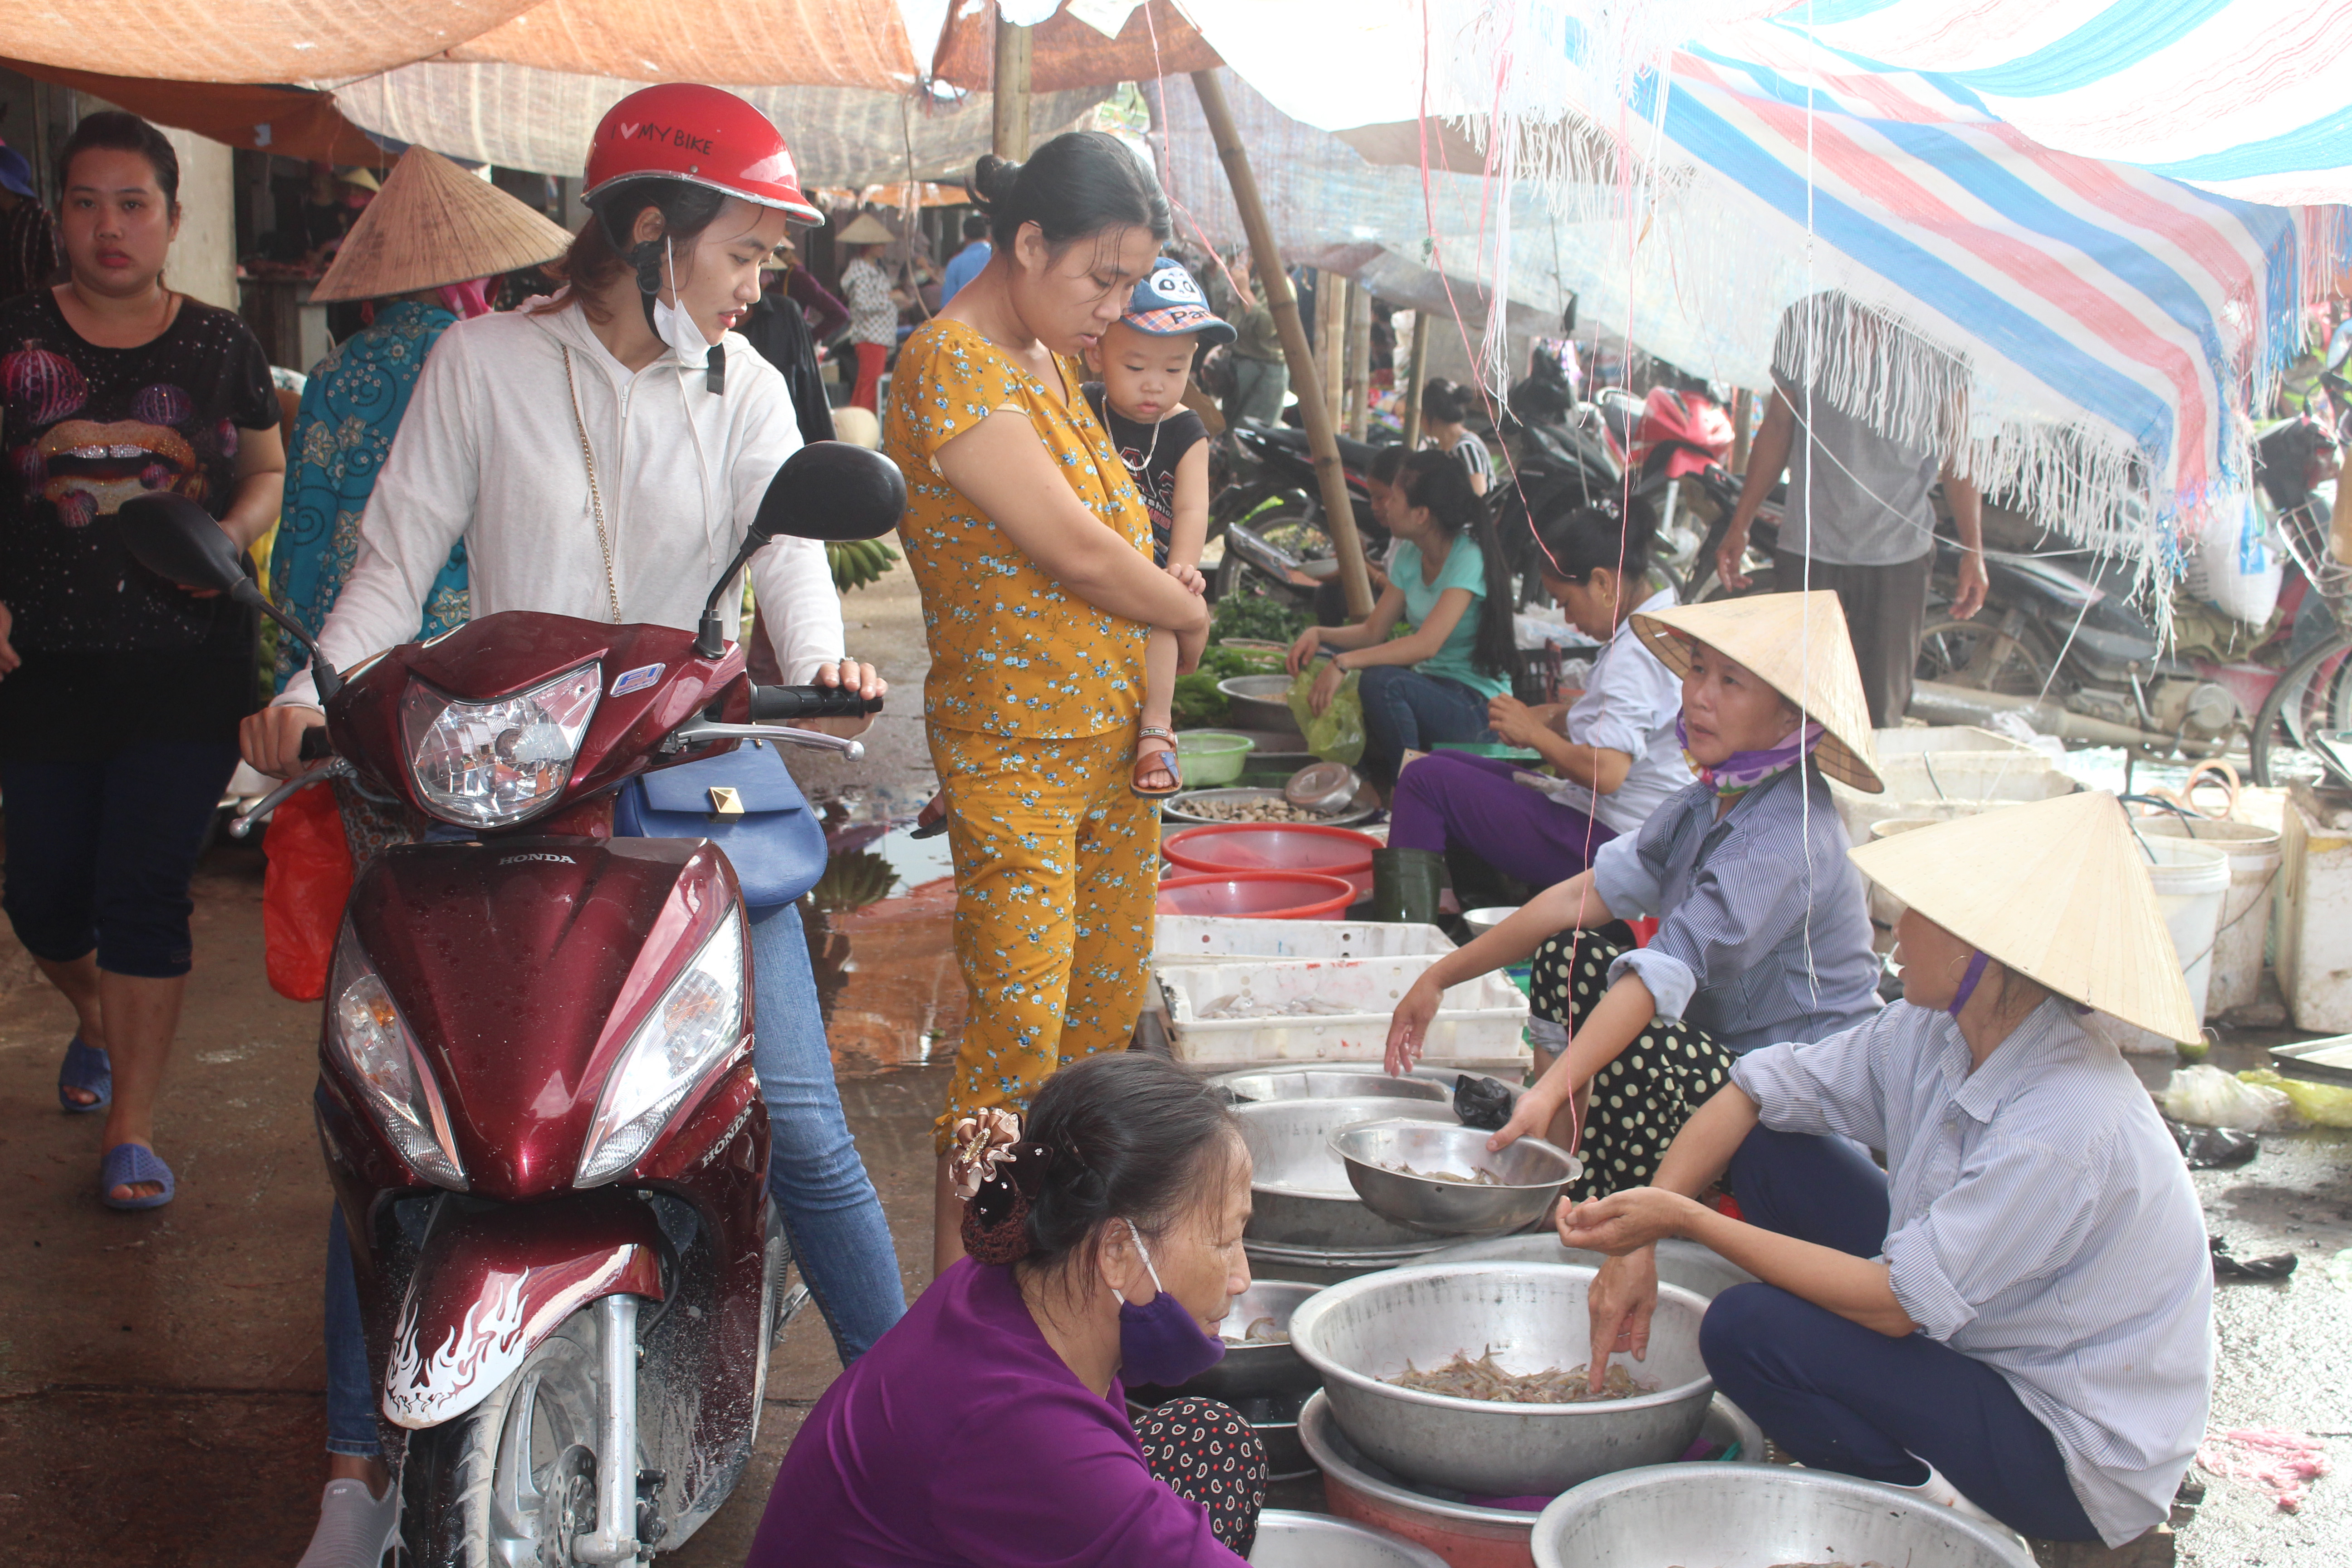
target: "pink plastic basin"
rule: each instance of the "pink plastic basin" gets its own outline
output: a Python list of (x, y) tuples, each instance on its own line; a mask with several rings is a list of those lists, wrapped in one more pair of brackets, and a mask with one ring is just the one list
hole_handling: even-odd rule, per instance
[(1233, 871), (1183, 876), (1163, 879), (1159, 886), (1157, 908), (1161, 914), (1311, 920), (1337, 918), (1357, 897), (1353, 884), (1339, 877), (1291, 871)]
[(1377, 838), (1345, 828), (1310, 824), (1225, 824), (1190, 828), (1171, 837), (1162, 847), (1168, 860), (1183, 871), (1198, 873), (1267, 870), (1305, 871), (1349, 879), (1360, 898), (1371, 891), (1371, 853), (1382, 846)]

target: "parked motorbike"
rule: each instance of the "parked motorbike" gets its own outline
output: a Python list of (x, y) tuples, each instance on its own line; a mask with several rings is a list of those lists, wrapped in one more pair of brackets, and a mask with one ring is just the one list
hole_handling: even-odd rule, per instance
[[(753, 991), (746, 920), (733, 868), (708, 839), (613, 838), (614, 792), (641, 774), (761, 742), (860, 755), (859, 744), (786, 722), (866, 710), (855, 690), (751, 685), (740, 647), (723, 642), (717, 606), (753, 552), (778, 535), (841, 540), (876, 537), (898, 521), (905, 490), (895, 466), (859, 447), (825, 442), (799, 451), (778, 472), (739, 556), (719, 577), (697, 632), (514, 611), (483, 617), (429, 643), (401, 645), (339, 676), (290, 619), (279, 623), (310, 648), (328, 721), (305, 750), (334, 757), (273, 796), (335, 776), (434, 830), (378, 858), (352, 889), (327, 990), (315, 1119), (349, 1234), (409, 1562), (421, 1567), (637, 1563), (685, 1542), (736, 1485), (756, 1436), (789, 1252), (767, 1192), (769, 1127), (752, 1067)], [(121, 529), (133, 556), (170, 581), (227, 591), (268, 612), (219, 527), (188, 502), (153, 494), (124, 504)], [(713, 816), (775, 806), (709, 790)]]
[[(1246, 423), (1230, 428), (1234, 479), (1212, 499), (1208, 538), (1224, 540), (1223, 559), (1213, 578), (1213, 591), (1221, 595), (1238, 584), (1246, 572), (1304, 608), (1314, 609), (1337, 570), (1319, 485), (1305, 432), (1287, 426)], [(1372, 513), (1368, 474), (1378, 447), (1339, 437), (1336, 439), (1359, 537), (1368, 553), (1379, 553), (1390, 536)]]

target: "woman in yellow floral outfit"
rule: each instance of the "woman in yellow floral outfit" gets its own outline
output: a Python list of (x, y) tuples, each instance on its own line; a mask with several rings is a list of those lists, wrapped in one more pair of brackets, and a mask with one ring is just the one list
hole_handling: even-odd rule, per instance
[[(1056, 1067), (1125, 1042), (1138, 1013), (1151, 935), (1159, 847), (1155, 807), (1129, 790), (1146, 643), (1153, 626), (1175, 631), (1189, 668), (1205, 639), (1207, 618), (1197, 574), (1154, 567), (1145, 504), (1080, 391), (1079, 353), (1112, 321), (1171, 232), (1168, 205), (1147, 169), (1116, 140), (1097, 132), (1051, 139), (1024, 165), (984, 157), (969, 184), (992, 222), (994, 253), (983, 270), (902, 347), (890, 392), (883, 449), (903, 468), (910, 494), (901, 531), (922, 598), (932, 661), (925, 693), (929, 745), (945, 796), (958, 892), (955, 940), (971, 1005), (952, 1088), (938, 1129), (940, 1152), (956, 1120), (993, 1105), (1018, 1110)], [(961, 1252), (943, 1157), (937, 1188), (935, 1257), (942, 1269)]]

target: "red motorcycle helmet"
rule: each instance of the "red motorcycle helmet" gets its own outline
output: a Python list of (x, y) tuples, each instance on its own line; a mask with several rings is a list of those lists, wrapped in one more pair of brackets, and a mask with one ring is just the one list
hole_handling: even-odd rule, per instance
[(824, 216), (802, 192), (792, 153), (782, 133), (757, 108), (736, 95), (706, 84), (673, 83), (645, 88), (620, 100), (602, 119), (591, 141), (583, 200), (593, 203), (603, 191), (643, 177), (670, 179), (703, 185), (763, 206), (780, 209), (801, 223), (822, 224)]

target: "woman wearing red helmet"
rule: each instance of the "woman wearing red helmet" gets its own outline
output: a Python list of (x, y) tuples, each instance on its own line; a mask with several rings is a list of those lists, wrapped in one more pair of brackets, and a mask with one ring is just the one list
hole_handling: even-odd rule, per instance
[[(516, 610), (694, 628), (707, 587), (740, 546), (772, 478), (802, 440), (782, 376), (733, 331), (760, 293), (760, 268), (793, 219), (815, 223), (782, 134), (748, 102), (713, 88), (677, 84), (632, 93), (606, 113), (590, 147), (585, 199), (593, 212), (563, 262), (567, 286), (552, 297), (452, 327), (436, 344), (361, 523), (361, 552), (319, 641), (338, 667), (416, 636), (425, 589), (455, 544), (466, 546), (474, 615)], [(863, 1352), (905, 1310), (887, 1224), (845, 1122), (797, 911), (785, 904), (752, 913), (757, 1068), (773, 1132), (770, 1183), (794, 1254), (845, 1363)], [(377, 1451), (374, 1403), (340, 1213), (331, 1231), (327, 1307), (331, 1477), (305, 1568), (373, 1568), (397, 1526), (398, 1504)], [(885, 690), (872, 668), (845, 657), (839, 600), (818, 542), (779, 538), (753, 557), (750, 572), (784, 680)], [(301, 732), (324, 721), (307, 671), (243, 731), (247, 760), (273, 774), (296, 772)], [(821, 724), (853, 734), (864, 720)]]

